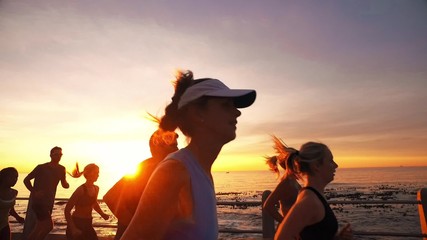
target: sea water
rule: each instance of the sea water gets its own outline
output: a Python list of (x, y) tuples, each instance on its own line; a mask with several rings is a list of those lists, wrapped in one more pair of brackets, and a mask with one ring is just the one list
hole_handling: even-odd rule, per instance
[[(365, 168), (337, 169), (334, 181), (328, 185), (325, 193), (328, 200), (416, 200), (416, 193), (421, 188), (427, 187), (427, 167), (395, 167), (391, 168)], [(417, 233), (421, 232), (417, 205), (397, 204), (392, 205), (374, 204), (341, 205), (331, 205), (340, 223), (350, 222), (354, 231), (373, 232), (394, 232)], [(234, 172), (214, 172), (213, 174), (218, 201), (261, 201), (261, 197), (264, 190), (273, 190), (278, 182), (274, 174), (268, 171), (236, 171)], [(227, 228), (245, 230), (260, 230), (262, 225), (261, 212), (261, 206), (218, 206), (218, 214), (219, 224), (221, 229)], [(70, 184), (70, 189), (63, 189), (59, 184), (56, 198), (69, 198), (75, 189), (84, 182), (84, 178), (75, 179), (68, 177), (67, 179)], [(100, 186), (100, 199), (105, 193), (118, 179), (107, 173), (101, 173), (96, 184)], [(56, 223), (65, 223), (63, 212), (65, 202), (58, 200), (55, 204), (52, 216)], [(244, 239), (261, 237), (261, 234), (240, 234), (220, 233), (220, 239)], [(15, 187), (19, 192), (18, 197), (28, 197), (29, 193), (22, 182), (26, 174), (20, 174), (18, 182)], [(106, 221), (94, 212), (94, 223), (115, 225), (117, 221), (114, 217)], [(25, 216), (27, 200), (19, 200), (15, 207), (20, 216)], [(356, 236), (355, 239), (419, 239), (404, 237), (380, 237)], [(114, 235), (115, 228), (97, 228), (98, 235)], [(11, 225), (13, 233), (22, 231), (22, 225), (15, 223)], [(65, 228), (57, 224), (52, 232), (57, 233), (63, 233)], [(108, 208), (102, 203), (101, 208), (109, 212)]]

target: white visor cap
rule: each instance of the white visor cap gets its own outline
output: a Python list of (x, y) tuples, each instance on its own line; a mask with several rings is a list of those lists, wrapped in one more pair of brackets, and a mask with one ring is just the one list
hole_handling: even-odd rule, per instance
[(239, 108), (243, 108), (248, 107), (253, 104), (256, 98), (256, 91), (249, 89), (230, 89), (223, 83), (219, 80), (215, 79), (207, 79), (191, 86), (187, 89), (181, 97), (178, 105), (178, 109), (180, 109), (184, 106), (193, 101), (199, 98), (204, 96), (215, 97), (222, 97), (233, 98), (235, 107)]

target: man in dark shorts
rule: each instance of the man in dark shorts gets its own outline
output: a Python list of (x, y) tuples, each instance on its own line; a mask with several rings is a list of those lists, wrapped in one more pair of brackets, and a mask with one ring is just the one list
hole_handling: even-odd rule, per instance
[[(59, 147), (53, 147), (50, 152), (51, 161), (37, 166), (24, 180), (24, 184), (30, 192), (30, 198), (27, 210), (26, 223), (24, 227), (24, 239), (41, 240), (45, 238), (53, 228), (53, 222), (51, 216), (52, 213), (57, 186), (60, 181), (63, 188), (69, 188), (69, 184), (66, 180), (66, 171), (65, 167), (59, 164), (62, 156), (62, 149)], [(35, 215), (35, 224), (31, 219), (32, 215)], [(30, 183), (32, 179), (34, 179), (34, 184)]]

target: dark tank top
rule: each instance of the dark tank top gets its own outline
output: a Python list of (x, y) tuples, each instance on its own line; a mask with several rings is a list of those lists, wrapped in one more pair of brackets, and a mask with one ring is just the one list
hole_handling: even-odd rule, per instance
[[(84, 195), (78, 199), (77, 200), (75, 205), (80, 206), (92, 206), (96, 201), (97, 194), (94, 194), (92, 197), (89, 193), (86, 185), (84, 183), (82, 186), (84, 193)], [(95, 186), (96, 192), (97, 190)]]
[(300, 190), (302, 191), (307, 189), (313, 191), (318, 197), (321, 201), (324, 207), (325, 211), (325, 216), (321, 221), (314, 224), (308, 226), (304, 228), (300, 235), (302, 240), (333, 240), (338, 229), (338, 223), (336, 218), (332, 210), (327, 202), (324, 198), (318, 191), (311, 187), (305, 187)]

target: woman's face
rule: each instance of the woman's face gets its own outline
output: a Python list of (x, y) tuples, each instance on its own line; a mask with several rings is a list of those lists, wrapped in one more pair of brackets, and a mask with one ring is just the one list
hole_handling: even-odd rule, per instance
[(330, 150), (329, 149), (325, 150), (327, 151), (323, 160), (323, 162), (320, 166), (319, 164), (319, 173), (325, 181), (327, 183), (331, 182), (334, 178), (336, 169), (338, 168), (338, 166), (333, 159), (333, 156)]
[(96, 182), (99, 176), (99, 169), (95, 168), (94, 169), (90, 169), (92, 170), (88, 172), (85, 176), (88, 181)]
[(224, 144), (235, 139), (236, 135), (237, 118), (242, 114), (234, 105), (233, 99), (229, 98), (213, 98), (208, 100), (206, 107), (202, 110), (201, 123), (204, 128), (208, 133), (209, 137), (217, 139)]
[(16, 183), (18, 178), (18, 174), (17, 174), (13, 172), (11, 172), (10, 174), (9, 172), (9, 177), (6, 178), (6, 185), (9, 187), (13, 187)]

